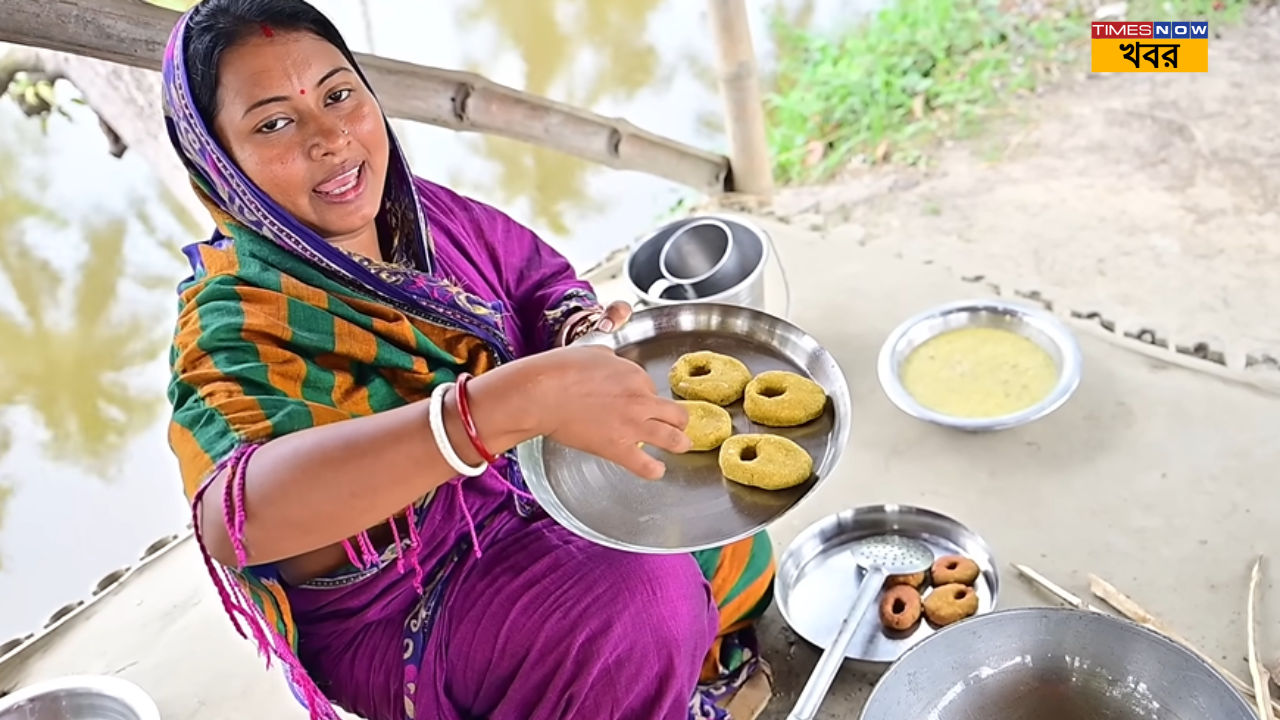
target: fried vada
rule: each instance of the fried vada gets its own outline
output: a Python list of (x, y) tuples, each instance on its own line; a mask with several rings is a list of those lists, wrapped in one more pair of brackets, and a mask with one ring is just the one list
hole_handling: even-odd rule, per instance
[(806, 424), (821, 416), (826, 406), (827, 396), (822, 386), (813, 380), (789, 371), (766, 371), (758, 375), (749, 382), (744, 391), (744, 411), (748, 418), (757, 424), (773, 427), (792, 427)]
[(935, 585), (944, 585), (956, 583), (964, 585), (973, 585), (981, 574), (979, 566), (972, 560), (966, 557), (958, 555), (950, 555), (937, 559), (931, 569), (931, 574)]
[(813, 472), (813, 459), (802, 447), (789, 439), (769, 434), (741, 434), (729, 438), (720, 446), (719, 465), (724, 477), (733, 482), (767, 490), (782, 490), (797, 486), (809, 479)]
[(904, 575), (892, 575), (887, 578), (884, 584), (885, 589), (897, 586), (908, 586), (912, 588), (918, 589), (924, 585), (926, 580), (926, 570), (921, 572)]
[(883, 626), (888, 629), (896, 631), (904, 631), (914, 627), (921, 617), (922, 609), (922, 602), (918, 591), (914, 588), (907, 585), (897, 585), (886, 591), (882, 596), (879, 608), (880, 619)]
[(733, 434), (732, 416), (724, 408), (706, 401), (676, 401), (687, 409), (689, 421), (684, 431), (691, 441), (691, 451), (702, 452), (715, 450)]
[(709, 351), (700, 351), (686, 354), (678, 358), (669, 371), (668, 381), (673, 394), (686, 400), (705, 401), (722, 407), (740, 400), (746, 387), (751, 380), (751, 373), (745, 364), (733, 357)]
[(952, 624), (976, 614), (980, 605), (976, 591), (971, 587), (957, 583), (936, 586), (924, 599), (923, 606), (925, 615), (932, 624), (941, 627)]

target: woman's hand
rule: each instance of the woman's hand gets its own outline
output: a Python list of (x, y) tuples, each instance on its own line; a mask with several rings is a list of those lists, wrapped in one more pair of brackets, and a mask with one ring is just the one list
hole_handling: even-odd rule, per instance
[(555, 343), (555, 347), (566, 347), (578, 339), (592, 332), (610, 333), (617, 330), (628, 321), (632, 314), (631, 305), (622, 301), (615, 301), (602, 311), (581, 311), (570, 318), (560, 330)]
[(687, 411), (674, 401), (658, 396), (653, 381), (641, 366), (617, 356), (611, 349), (601, 346), (565, 348), (525, 358), (512, 366), (525, 364), (536, 389), (530, 399), (538, 413), (537, 426), (541, 434), (563, 444), (614, 462), (645, 479), (659, 479), (665, 472), (665, 465), (644, 452), (640, 443), (675, 453), (687, 452), (691, 443), (683, 431), (688, 422)]
[(632, 314), (632, 309), (628, 302), (621, 301), (615, 301), (606, 308), (602, 316), (595, 324), (593, 330), (606, 333), (614, 332), (628, 321)]

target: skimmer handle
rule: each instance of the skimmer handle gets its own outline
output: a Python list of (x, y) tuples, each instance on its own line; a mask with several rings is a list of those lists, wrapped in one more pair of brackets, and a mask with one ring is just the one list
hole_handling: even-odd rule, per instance
[(843, 620), (835, 637), (824, 651), (800, 694), (788, 720), (814, 720), (820, 707), (845, 659), (847, 650), (863, 618), (874, 602), (888, 575), (882, 567), (869, 567), (866, 572), (849, 612)]

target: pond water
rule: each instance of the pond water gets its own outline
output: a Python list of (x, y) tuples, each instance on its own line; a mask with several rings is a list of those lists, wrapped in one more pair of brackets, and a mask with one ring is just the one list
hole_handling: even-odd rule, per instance
[[(197, 238), (146, 165), (132, 154), (112, 159), (92, 113), (74, 106), (71, 120), (53, 119), (45, 133), (6, 100), (0, 100), (0, 450), (0, 641), (36, 630), (56, 607), (83, 598), (102, 575), (135, 561), (151, 541), (183, 529), (189, 517), (165, 437), (166, 347), (174, 315), (173, 285), (187, 272), (177, 248)], [(667, 0), (445, 0), (426, 9), (412, 0), (319, 0), (355, 48), (417, 63), (474, 70), (502, 83), (632, 121), (643, 128), (716, 151), (724, 149), (709, 33), (702, 4)], [(417, 173), (502, 208), (530, 226), (584, 269), (653, 227), (687, 191), (661, 179), (610, 170), (503, 139), (459, 134), (426, 126), (396, 123)], [(862, 6), (833, 0), (795, 0), (784, 11), (831, 28), (854, 20)], [(752, 0), (756, 47), (767, 65), (771, 50), (766, 29), (777, 0)]]

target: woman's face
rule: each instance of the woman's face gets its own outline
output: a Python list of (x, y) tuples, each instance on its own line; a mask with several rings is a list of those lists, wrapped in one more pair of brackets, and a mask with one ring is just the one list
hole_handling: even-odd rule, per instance
[(263, 31), (225, 51), (220, 61), (218, 93), (219, 107), (213, 129), (225, 149), (251, 181), (297, 219), (331, 243), (342, 245), (376, 232), (374, 222), (381, 205), (389, 156), (389, 141), (384, 119), (375, 99), (337, 48), (311, 33)]

